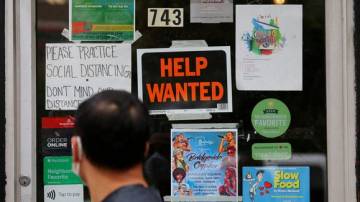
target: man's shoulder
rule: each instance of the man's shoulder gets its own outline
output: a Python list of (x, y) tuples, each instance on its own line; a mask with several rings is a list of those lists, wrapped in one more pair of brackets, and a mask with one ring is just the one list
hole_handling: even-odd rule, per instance
[(161, 197), (159, 193), (156, 189), (151, 187), (147, 188), (141, 185), (131, 185), (123, 187), (122, 187), (116, 190), (109, 195), (103, 202), (162, 202)]

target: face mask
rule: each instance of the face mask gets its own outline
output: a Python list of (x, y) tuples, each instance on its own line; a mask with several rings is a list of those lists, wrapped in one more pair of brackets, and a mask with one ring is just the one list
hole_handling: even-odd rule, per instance
[[(74, 155), (77, 155), (78, 159), (81, 159), (82, 157), (82, 148), (81, 139), (78, 135), (76, 138), (76, 143), (78, 146), (77, 154)], [(75, 163), (73, 160), (72, 165), (72, 171), (78, 176), (80, 176), (80, 163)]]

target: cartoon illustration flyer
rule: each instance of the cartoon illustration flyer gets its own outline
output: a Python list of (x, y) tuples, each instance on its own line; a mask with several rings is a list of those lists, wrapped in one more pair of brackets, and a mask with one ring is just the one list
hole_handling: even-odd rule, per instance
[(238, 90), (243, 90), (282, 91), (302, 91), (302, 68), (303, 64), (302, 60), (303, 54), (302, 46), (303, 42), (302, 15), (302, 5), (236, 5), (236, 85)]
[(99, 0), (69, 0), (69, 18), (70, 40), (75, 41), (120, 41), (133, 40), (135, 27), (135, 0), (113, 0), (109, 1)]
[(243, 167), (243, 202), (310, 202), (310, 167)]
[(237, 129), (171, 129), (172, 144), (171, 149), (172, 154), (171, 169), (171, 192), (172, 196), (238, 196), (237, 169)]

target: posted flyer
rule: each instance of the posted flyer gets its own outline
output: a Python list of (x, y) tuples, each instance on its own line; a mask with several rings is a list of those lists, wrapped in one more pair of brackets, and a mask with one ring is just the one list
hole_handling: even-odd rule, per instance
[(237, 148), (237, 129), (171, 129), (171, 136), (172, 140), (171, 149), (172, 154), (171, 169), (171, 196), (238, 196), (237, 168), (237, 161), (238, 157)]
[(242, 174), (243, 172), (243, 202), (310, 202), (310, 167), (243, 167)]
[(93, 0), (69, 0), (69, 18), (70, 40), (73, 41), (128, 41), (134, 39), (135, 21), (135, 0), (113, 0), (109, 1)]
[(231, 72), (230, 47), (224, 46), (218, 46), (214, 47), (202, 47), (170, 48), (142, 49), (137, 50), (138, 96), (149, 109), (151, 114), (199, 113), (208, 112), (218, 113), (221, 112), (232, 112), (232, 93)]
[(251, 91), (301, 91), (303, 82), (302, 70), (303, 66), (302, 56), (303, 52), (302, 45), (303, 41), (302, 37), (303, 33), (302, 24), (302, 5), (236, 5), (236, 85), (238, 90)]
[(191, 16), (190, 21), (192, 23), (232, 23), (233, 21), (233, 1), (229, 0), (191, 0), (190, 3), (190, 12)]
[(46, 80), (45, 87), (45, 110), (76, 110), (81, 102), (95, 94), (104, 90), (113, 89), (125, 90), (131, 92), (131, 44), (125, 43), (89, 43), (85, 44), (81, 43), (48, 43), (46, 46), (46, 65), (45, 76)]

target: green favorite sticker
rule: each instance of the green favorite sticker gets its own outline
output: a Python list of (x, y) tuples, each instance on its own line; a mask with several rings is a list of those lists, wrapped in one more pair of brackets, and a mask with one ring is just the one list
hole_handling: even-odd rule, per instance
[(265, 137), (270, 138), (275, 138), (280, 136), (286, 132), (290, 125), (291, 120), (291, 116), (288, 107), (281, 101), (277, 99), (269, 98), (270, 99), (265, 99), (259, 102), (254, 108), (252, 112), (251, 118), (252, 124), (256, 131), (256, 132)]
[(256, 143), (252, 145), (252, 158), (255, 160), (287, 160), (291, 159), (292, 153), (292, 149), (291, 144), (287, 143)]

